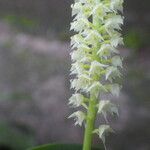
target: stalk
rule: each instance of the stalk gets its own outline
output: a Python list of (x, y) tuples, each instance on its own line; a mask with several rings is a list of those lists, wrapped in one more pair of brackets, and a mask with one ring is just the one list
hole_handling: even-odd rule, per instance
[(97, 101), (91, 99), (89, 103), (88, 111), (87, 116), (86, 124), (85, 129), (84, 139), (83, 146), (83, 150), (91, 150), (92, 145), (93, 133), (92, 133), (94, 129), (97, 112), (97, 108), (96, 107)]
[[(91, 99), (90, 99), (88, 108), (87, 117), (85, 131), (84, 135), (83, 150), (91, 150), (92, 146), (93, 136), (93, 131), (95, 128), (95, 122), (97, 114), (97, 109), (96, 104), (97, 106), (98, 100), (96, 98), (92, 98), (92, 97), (91, 95)], [(99, 26), (99, 21), (98, 17), (93, 15), (92, 18), (93, 16), (93, 23), (95, 26)], [(99, 0), (96, 0), (96, 3), (99, 3)]]

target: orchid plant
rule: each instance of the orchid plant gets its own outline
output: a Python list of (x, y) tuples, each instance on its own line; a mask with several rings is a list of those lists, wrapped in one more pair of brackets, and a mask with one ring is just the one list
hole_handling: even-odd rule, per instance
[[(110, 99), (103, 99), (103, 97), (109, 97), (103, 95), (111, 95), (118, 96), (120, 91), (121, 86), (116, 79), (121, 77), (122, 59), (119, 53), (118, 46), (123, 44), (123, 39), (120, 32), (123, 22), (123, 18), (122, 14), (123, 10), (123, 0), (75, 0), (73, 5), (71, 5), (72, 9), (73, 22), (71, 24), (71, 28), (75, 33), (71, 38), (71, 45), (72, 49), (71, 54), (72, 63), (71, 70), (71, 75), (75, 76), (71, 80), (71, 86), (74, 90), (74, 94), (72, 96), (69, 100), (69, 104), (75, 107), (79, 107), (80, 109), (82, 105), (84, 109), (81, 109), (71, 114), (69, 118), (75, 118), (75, 125), (79, 125), (81, 126), (84, 122), (85, 128), (85, 132), (83, 146), (83, 150), (91, 150), (92, 144), (93, 134), (98, 134), (105, 146), (105, 135), (109, 132), (113, 132), (113, 129), (111, 128), (107, 119), (107, 114), (118, 114), (118, 110), (115, 104), (112, 103)], [(102, 123), (99, 127), (95, 127), (95, 121), (99, 115), (104, 117), (106, 123)]]

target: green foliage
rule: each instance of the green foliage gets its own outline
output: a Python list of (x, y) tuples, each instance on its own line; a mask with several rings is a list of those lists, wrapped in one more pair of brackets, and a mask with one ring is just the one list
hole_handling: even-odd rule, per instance
[(24, 131), (20, 130), (17, 128), (13, 127), (6, 123), (0, 123), (0, 146), (2, 145), (14, 150), (24, 150), (28, 148), (29, 147), (33, 146), (35, 143), (33, 139), (32, 135), (28, 134)]
[(26, 17), (17, 15), (4, 15), (6, 16), (2, 16), (3, 20), (7, 22), (12, 25), (24, 30), (29, 31), (35, 30), (33, 29), (37, 27), (39, 23), (34, 19), (32, 19), (32, 20)]
[(148, 102), (149, 104), (150, 91), (149, 93), (150, 89), (150, 79), (148, 74), (149, 72), (150, 71), (145, 69), (147, 68), (142, 67), (141, 69), (138, 65), (138, 70), (136, 66), (137, 64), (134, 62), (133, 62), (135, 59), (130, 62), (131, 63), (135, 65), (130, 69), (129, 69), (127, 74), (126, 75), (126, 79), (127, 79), (124, 86), (125, 90), (132, 99), (132, 101), (135, 105), (140, 104), (141, 106), (144, 105), (144, 107), (149, 109), (149, 105)]
[(32, 97), (29, 93), (25, 93), (20, 91), (14, 91), (13, 93), (9, 94), (5, 94), (0, 92), (0, 101), (7, 100), (19, 100), (17, 101), (24, 100), (31, 100), (32, 98)]
[[(27, 150), (82, 150), (82, 145), (70, 144), (71, 145), (67, 144), (69, 145), (61, 144), (49, 144), (45, 145), (33, 148)], [(91, 150), (104, 150), (101, 148), (94, 148)]]
[(143, 44), (143, 38), (141, 37), (141, 33), (135, 30), (131, 30), (129, 31), (128, 31), (124, 37), (124, 42), (125, 44), (128, 48), (137, 49), (141, 48)]
[(129, 31), (125, 33), (124, 38), (124, 42), (126, 47), (133, 49), (137, 51), (137, 50), (141, 50), (141, 48), (149, 47), (149, 43), (150, 35), (149, 33), (150, 31), (145, 32), (147, 33), (144, 32), (140, 29), (129, 29)]

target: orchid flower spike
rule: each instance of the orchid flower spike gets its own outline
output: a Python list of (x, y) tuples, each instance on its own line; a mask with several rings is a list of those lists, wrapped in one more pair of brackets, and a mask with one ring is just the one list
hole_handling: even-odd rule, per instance
[[(120, 32), (124, 17), (122, 16), (123, 10), (123, 0), (74, 0), (74, 4), (71, 5), (72, 11), (73, 21), (71, 24), (71, 28), (75, 33), (71, 38), (71, 46), (72, 50), (70, 54), (72, 62), (71, 71), (71, 75), (74, 75), (74, 77), (71, 81), (71, 87), (75, 92), (69, 100), (69, 104), (75, 107), (84, 107), (85, 111), (83, 113), (83, 109), (74, 113), (70, 117), (75, 117), (75, 124), (80, 126), (84, 123), (86, 128), (83, 146), (83, 150), (90, 150), (93, 133), (97, 133), (105, 145), (105, 136), (107, 132), (111, 132), (113, 131), (110, 126), (107, 119), (107, 114), (118, 114), (117, 107), (109, 100), (103, 100), (102, 97), (105, 94), (111, 94), (118, 97), (120, 90), (121, 86), (117, 83), (116, 79), (122, 76), (120, 69), (122, 68), (122, 59), (119, 53), (118, 46), (123, 44), (123, 40), (122, 36)], [(95, 121), (98, 115), (98, 114), (104, 116), (106, 123), (101, 124), (96, 130)]]

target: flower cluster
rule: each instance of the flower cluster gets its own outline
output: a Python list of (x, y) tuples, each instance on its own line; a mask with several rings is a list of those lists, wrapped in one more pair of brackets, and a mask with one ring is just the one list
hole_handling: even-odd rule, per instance
[[(119, 54), (117, 47), (123, 43), (123, 39), (119, 32), (123, 23), (123, 18), (121, 14), (123, 10), (123, 0), (75, 0), (75, 2), (72, 6), (72, 15), (74, 18), (71, 24), (71, 28), (76, 34), (71, 37), (71, 46), (73, 50), (71, 53), (72, 64), (71, 71), (71, 75), (75, 75), (75, 78), (71, 80), (71, 88), (73, 88), (75, 92), (70, 99), (69, 103), (73, 105), (73, 107), (78, 107), (82, 106), (88, 110), (89, 101), (95, 100), (97, 104), (94, 109), (97, 109), (97, 113), (102, 115), (106, 118), (108, 112), (113, 114), (114, 113), (118, 114), (118, 111), (115, 105), (110, 102), (110, 100), (105, 100), (101, 99), (102, 94), (106, 93), (110, 93), (113, 95), (118, 96), (121, 87), (117, 82), (116, 84), (116, 79), (121, 77), (120, 69), (122, 66), (122, 59)], [(75, 117), (76, 124), (82, 125), (83, 122), (86, 121), (87, 116), (86, 112), (78, 111), (74, 113), (69, 117)], [(113, 131), (107, 123), (106, 125), (102, 125), (97, 129), (94, 130), (93, 133), (97, 133), (101, 139), (105, 142), (104, 134), (108, 131)]]

